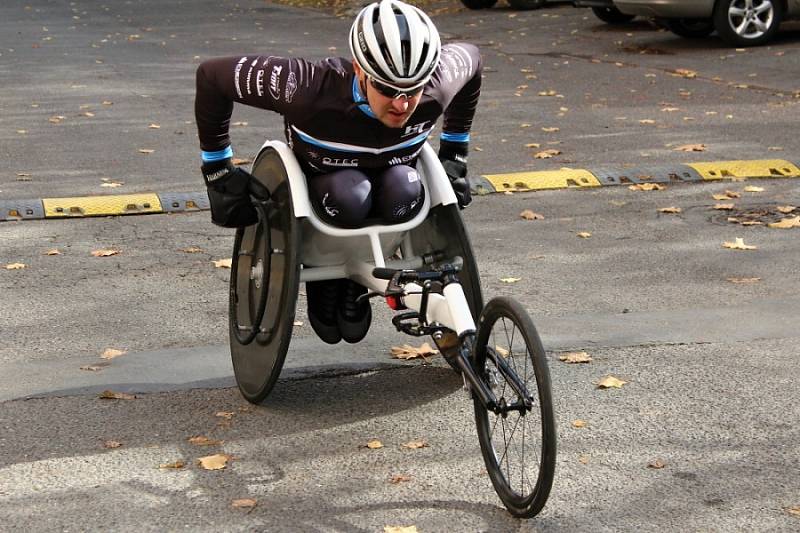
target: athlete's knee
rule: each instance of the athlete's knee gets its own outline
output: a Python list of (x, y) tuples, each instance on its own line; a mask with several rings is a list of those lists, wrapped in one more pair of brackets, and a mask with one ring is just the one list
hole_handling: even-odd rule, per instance
[(368, 177), (363, 173), (354, 169), (347, 169), (314, 177), (309, 180), (312, 196), (323, 215), (335, 224), (346, 226), (356, 226), (366, 219), (372, 207), (372, 199), (371, 195), (372, 187)]
[(408, 220), (418, 213), (423, 203), (424, 191), (418, 173), (414, 168), (404, 165), (398, 165), (387, 168), (380, 176), (380, 196), (375, 200), (381, 217), (386, 221), (395, 223)]

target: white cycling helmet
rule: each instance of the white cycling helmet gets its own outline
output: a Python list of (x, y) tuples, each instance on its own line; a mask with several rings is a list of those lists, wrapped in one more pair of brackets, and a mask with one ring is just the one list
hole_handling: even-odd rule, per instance
[(438, 63), (441, 47), (438, 31), (429, 17), (418, 8), (397, 0), (383, 0), (368, 5), (359, 12), (350, 30), (350, 47), (354, 58), (358, 64), (369, 76), (395, 88), (406, 89), (419, 87), (429, 80)]

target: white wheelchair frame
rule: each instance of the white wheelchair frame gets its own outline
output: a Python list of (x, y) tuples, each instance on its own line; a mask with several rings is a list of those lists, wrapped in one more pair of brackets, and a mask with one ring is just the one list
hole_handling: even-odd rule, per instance
[[(416, 167), (425, 191), (423, 207), (410, 221), (391, 225), (373, 225), (352, 229), (333, 226), (320, 218), (311, 205), (306, 178), (292, 150), (283, 142), (271, 140), (264, 143), (261, 150), (271, 148), (278, 153), (285, 167), (290, 186), (295, 217), (301, 220), (303, 239), (300, 252), (301, 271), (300, 282), (346, 278), (351, 279), (377, 293), (385, 296), (389, 282), (372, 275), (374, 267), (394, 269), (417, 269), (424, 266), (421, 258), (415, 255), (408, 231), (425, 222), (432, 207), (458, 203), (448, 177), (430, 145), (424, 144), (418, 158)], [(477, 329), (462, 287), (458, 282), (445, 285), (442, 295), (433, 293), (428, 296), (426, 316), (427, 323), (443, 325), (459, 335)], [(408, 308), (420, 312), (422, 287), (415, 283), (409, 283), (404, 286), (403, 304)], [(412, 260), (385, 260), (399, 247), (404, 258), (415, 258)], [(252, 271), (251, 279), (260, 274)]]

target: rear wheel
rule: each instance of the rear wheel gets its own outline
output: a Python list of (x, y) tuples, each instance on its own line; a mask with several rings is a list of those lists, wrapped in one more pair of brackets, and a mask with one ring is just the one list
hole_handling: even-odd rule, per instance
[(596, 17), (608, 24), (624, 24), (632, 21), (635, 17), (635, 15), (628, 15), (621, 12), (615, 7), (612, 6), (608, 7), (592, 7), (592, 10)]
[(497, 0), (460, 0), (467, 8), (475, 10), (479, 9), (490, 8), (494, 6), (497, 2)]
[(701, 38), (709, 36), (715, 29), (713, 21), (709, 19), (691, 19), (682, 18), (678, 19), (665, 19), (662, 21), (666, 28), (675, 34), (687, 38)]
[[(539, 513), (547, 501), (553, 482), (556, 454), (556, 429), (552, 403), (550, 380), (545, 353), (537, 332), (529, 316), (519, 303), (510, 298), (500, 297), (491, 300), (481, 314), (474, 350), (474, 366), (480, 378), (484, 380), (496, 396), (500, 406), (519, 406), (518, 410), (508, 410), (500, 415), (488, 410), (476, 399), (474, 405), (479, 440), (487, 470), (495, 490), (511, 514), (518, 517), (529, 518)], [(521, 405), (523, 400), (511, 385), (507, 376), (499, 368), (504, 365), (511, 369), (527, 389), (531, 405), (530, 411)]]
[(778, 30), (783, 17), (783, 5), (781, 1), (775, 0), (720, 0), (715, 9), (713, 22), (721, 38), (730, 45), (741, 47), (761, 45), (770, 40)]

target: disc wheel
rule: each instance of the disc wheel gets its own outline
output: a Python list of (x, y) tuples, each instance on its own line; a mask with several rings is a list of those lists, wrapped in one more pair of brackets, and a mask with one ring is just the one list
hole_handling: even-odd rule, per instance
[(259, 403), (265, 399), (275, 384), (282, 368), (291, 338), (300, 278), (298, 253), (300, 245), (300, 228), (294, 214), (286, 171), (277, 152), (268, 148), (259, 155), (252, 167), (252, 175), (268, 188), (272, 199), (264, 205), (257, 224), (237, 230), (232, 257), (229, 308), (230, 347), (235, 378), (242, 395), (251, 403)]
[[(556, 429), (552, 403), (550, 379), (544, 350), (536, 330), (529, 316), (519, 303), (509, 298), (499, 297), (491, 300), (481, 314), (474, 349), (474, 363), (477, 373), (492, 389), (501, 408), (518, 406), (498, 414), (488, 410), (476, 399), (474, 403), (476, 421), (480, 445), (489, 476), (498, 495), (511, 514), (521, 518), (529, 518), (539, 513), (547, 501), (554, 477), (556, 453)], [(516, 374), (527, 390), (530, 400), (530, 408), (526, 409), (522, 404), (522, 399), (494, 361), (499, 359)]]

